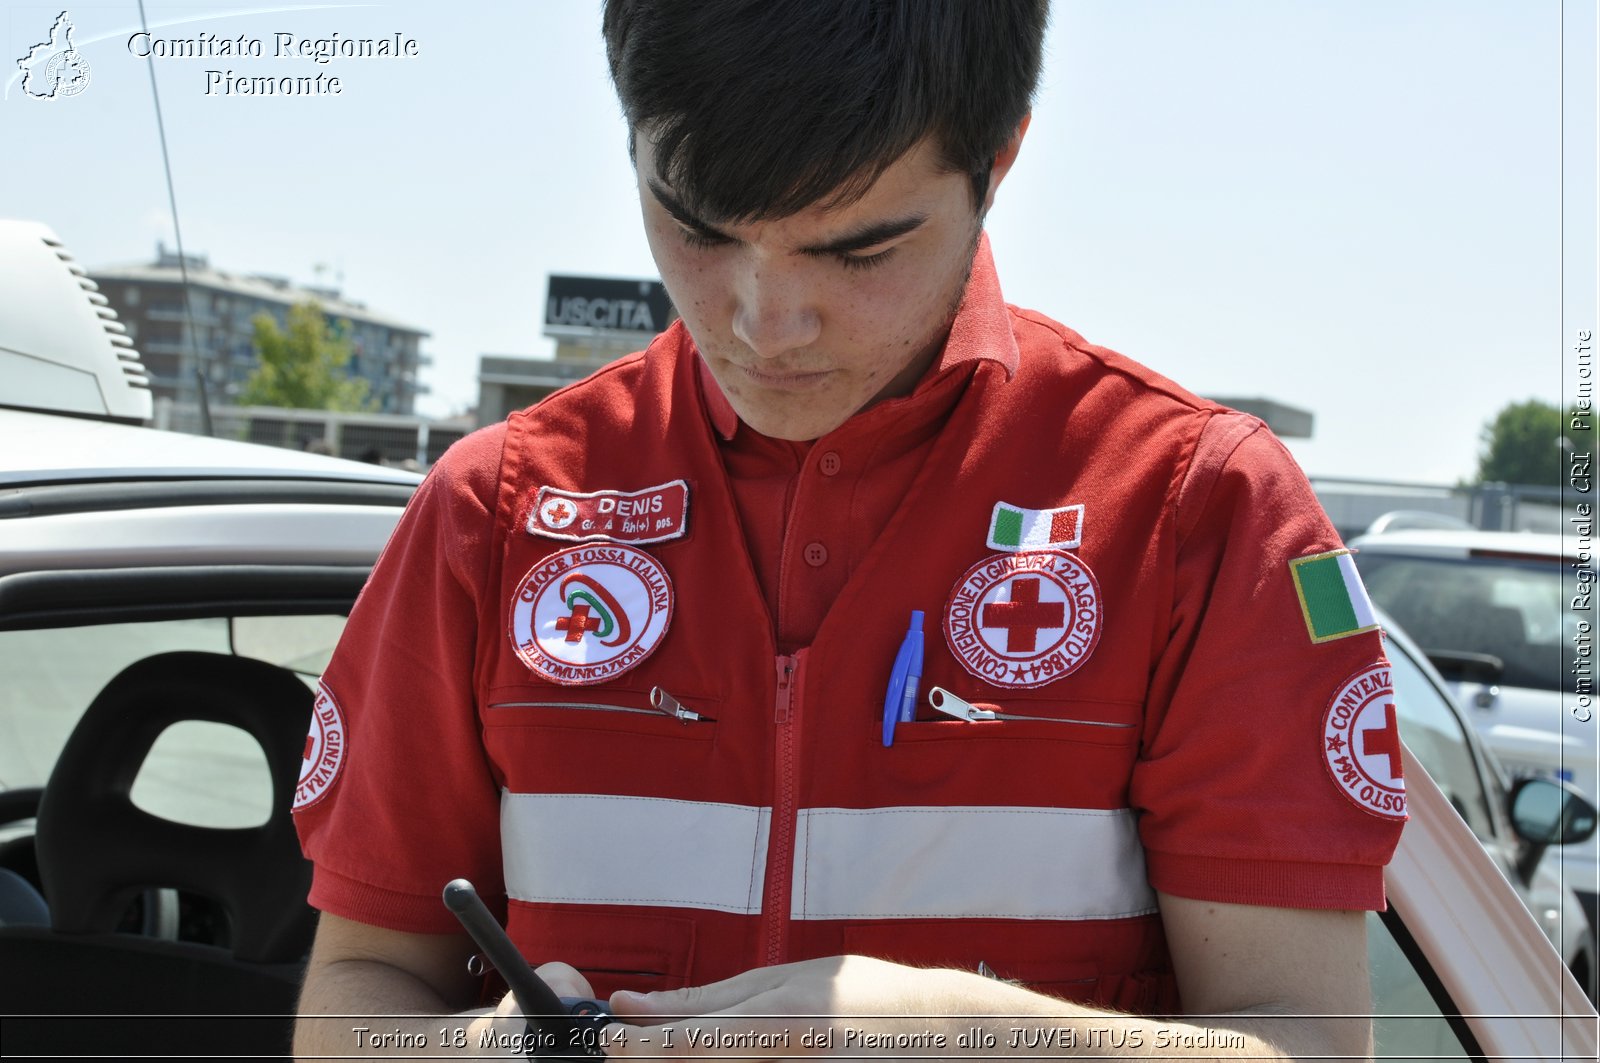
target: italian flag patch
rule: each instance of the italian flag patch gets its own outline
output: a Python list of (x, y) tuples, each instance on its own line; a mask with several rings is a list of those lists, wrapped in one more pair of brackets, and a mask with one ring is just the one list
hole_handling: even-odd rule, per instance
[(1070, 549), (1081, 545), (1084, 505), (1080, 504), (1053, 509), (1032, 510), (1000, 502), (993, 509), (987, 544), (992, 549), (1013, 552), (1052, 548)]
[(1359, 577), (1350, 550), (1343, 549), (1294, 559), (1289, 564), (1299, 602), (1312, 643), (1322, 643), (1373, 630), (1378, 627), (1371, 602)]

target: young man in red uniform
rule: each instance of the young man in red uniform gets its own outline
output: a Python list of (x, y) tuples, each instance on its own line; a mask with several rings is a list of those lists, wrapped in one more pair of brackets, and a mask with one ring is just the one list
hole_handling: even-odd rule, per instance
[[(471, 877), (560, 992), (606, 997), (628, 1024), (609, 1054), (1004, 1053), (1358, 1055), (1370, 1049), (1365, 1021), (1295, 1017), (1367, 1012), (1364, 910), (1383, 906), (1382, 874), (1405, 814), (1388, 671), (1360, 582), (1301, 474), (1260, 422), (1222, 409), (1002, 296), (981, 220), (1021, 149), (1047, 3), (611, 0), (604, 21), (612, 72), (630, 122), (644, 221), (664, 281), (683, 318), (649, 347), (454, 447), (422, 487), (360, 600), (320, 696), (296, 810), (323, 918), (307, 978), (298, 1051), (349, 1052), (349, 1021), (317, 1022), (315, 1014), (439, 1015), (482, 1003), (466, 940), (437, 899), (446, 880)], [(510, 999), (459, 1023), (472, 1049), (484, 1030), (520, 1031)], [(1010, 1031), (1025, 1016), (1049, 1016), (1050, 1042), (1019, 1042)], [(417, 1019), (431, 1053), (443, 1050), (439, 1019)]]

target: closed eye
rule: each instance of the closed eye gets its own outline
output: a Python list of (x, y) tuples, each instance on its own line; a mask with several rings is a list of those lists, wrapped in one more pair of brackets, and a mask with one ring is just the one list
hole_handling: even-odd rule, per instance
[[(688, 247), (698, 250), (705, 250), (726, 246), (735, 242), (732, 238), (722, 234), (684, 226), (680, 223), (677, 227), (680, 237)], [(865, 270), (880, 265), (892, 256), (896, 249), (891, 247), (875, 253), (866, 255), (838, 252), (829, 255), (848, 270)]]
[(895, 248), (891, 247), (877, 253), (866, 255), (840, 254), (836, 257), (847, 269), (856, 270), (862, 270), (869, 269), (881, 264), (893, 255)]
[(684, 227), (680, 225), (678, 229), (680, 235), (686, 245), (695, 249), (708, 249), (726, 245), (732, 242), (731, 238), (723, 235)]

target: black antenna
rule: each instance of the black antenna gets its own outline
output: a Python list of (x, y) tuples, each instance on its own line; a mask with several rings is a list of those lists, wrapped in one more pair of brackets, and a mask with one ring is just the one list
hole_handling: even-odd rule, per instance
[(443, 902), (458, 918), (491, 963), (506, 981), (525, 1017), (533, 1021), (567, 1015), (567, 1008), (551, 988), (532, 969), (484, 905), (470, 881), (456, 878), (443, 888)]
[(605, 1054), (599, 1036), (614, 1017), (607, 1006), (595, 1000), (559, 997), (535, 972), (485, 906), (469, 880), (455, 878), (443, 888), (443, 902), (457, 917), (511, 990), (531, 1032), (533, 1044), (526, 1053), (532, 1059), (582, 1063)]
[[(206, 436), (215, 436), (210, 410), (202, 356), (193, 314), (187, 265), (187, 259), (182, 238), (173, 179), (154, 69), (152, 53), (146, 55), (149, 72), (173, 225), (176, 239), (183, 299), (189, 339), (194, 359), (202, 427)], [(148, 38), (149, 32), (143, 2), (139, 0), (138, 4), (142, 30)]]

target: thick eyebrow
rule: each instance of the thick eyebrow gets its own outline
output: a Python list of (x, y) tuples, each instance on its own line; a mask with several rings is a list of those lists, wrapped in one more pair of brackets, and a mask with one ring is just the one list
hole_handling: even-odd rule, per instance
[(702, 235), (718, 240), (734, 242), (734, 238), (694, 215), (675, 195), (653, 178), (647, 178), (647, 185), (652, 194), (663, 208), (680, 224)]
[(928, 215), (919, 213), (895, 219), (872, 223), (820, 245), (801, 248), (800, 253), (812, 256), (835, 256), (863, 250), (886, 242), (913, 231), (923, 225), (928, 219)]
[[(836, 256), (864, 250), (914, 231), (929, 219), (926, 213), (916, 213), (900, 218), (871, 223), (824, 243), (800, 248), (799, 253), (810, 256)], [(651, 177), (647, 182), (648, 188), (660, 204), (679, 224), (701, 235), (721, 241), (737, 242), (735, 238), (696, 216), (670, 191)]]

